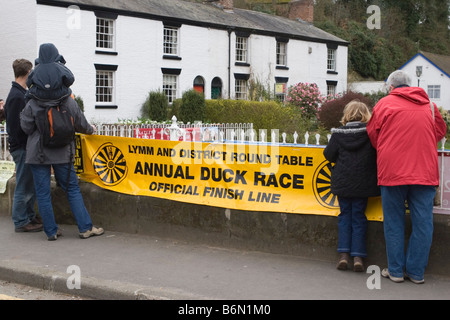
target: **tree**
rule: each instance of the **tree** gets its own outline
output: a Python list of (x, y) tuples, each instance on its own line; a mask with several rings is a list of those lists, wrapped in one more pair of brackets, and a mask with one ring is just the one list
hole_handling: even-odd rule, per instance
[[(402, 1), (394, 0), (316, 0), (314, 19), (316, 26), (330, 33), (350, 42), (349, 51), (349, 68), (364, 77), (370, 77), (376, 80), (384, 80), (391, 72), (400, 67), (420, 50), (441, 54), (450, 54), (449, 13), (449, 1), (435, 0), (406, 0)], [(372, 4), (378, 5), (381, 10), (381, 29), (370, 30), (367, 26), (367, 7)]]

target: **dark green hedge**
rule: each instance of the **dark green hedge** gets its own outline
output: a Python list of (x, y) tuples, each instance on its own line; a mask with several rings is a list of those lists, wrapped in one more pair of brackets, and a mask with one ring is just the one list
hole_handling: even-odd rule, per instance
[(206, 100), (205, 118), (207, 122), (216, 123), (253, 123), (254, 129), (258, 130), (263, 129), (271, 130), (274, 129), (280, 129), (280, 131), (299, 131), (302, 121), (300, 113), (293, 108), (288, 106), (284, 106), (277, 102), (272, 101), (262, 102), (235, 100)]
[[(317, 121), (302, 118), (300, 111), (296, 107), (282, 104), (276, 101), (266, 101), (260, 102), (256, 101), (232, 100), (218, 99), (220, 100), (205, 100), (205, 106), (204, 123), (253, 123), (253, 127), (259, 135), (260, 130), (267, 130), (267, 136), (270, 136), (272, 130), (279, 129), (280, 143), (282, 140), (282, 133), (287, 133), (287, 143), (293, 142), (293, 135), (295, 131), (299, 136), (297, 143), (303, 143), (306, 130), (312, 137), (317, 133), (321, 134), (321, 144), (326, 144), (326, 131), (319, 128)], [(179, 113), (182, 100), (178, 99), (173, 102), (172, 107), (169, 112), (169, 119), (174, 115), (180, 120)], [(310, 137), (310, 144), (314, 140)]]

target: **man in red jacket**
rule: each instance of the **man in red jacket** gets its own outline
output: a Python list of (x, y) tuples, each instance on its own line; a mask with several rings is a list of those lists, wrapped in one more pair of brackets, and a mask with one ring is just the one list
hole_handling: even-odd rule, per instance
[[(421, 87), (411, 87), (411, 78), (403, 71), (399, 70), (392, 73), (387, 80), (389, 95), (379, 101), (373, 110), (373, 115), (367, 126), (367, 131), (372, 144), (377, 151), (378, 183), (381, 188), (382, 204), (384, 219), (384, 229), (388, 262), (388, 268), (382, 271), (382, 275), (389, 278), (395, 282), (402, 282), (405, 276), (415, 283), (423, 283), (425, 270), (431, 246), (433, 230), (433, 201), (435, 194), (435, 186), (439, 185), (439, 174), (437, 144), (446, 134), (446, 125), (435, 105), (431, 103), (427, 94)], [(405, 245), (405, 200), (407, 200), (411, 215), (412, 231), (409, 241), (406, 256), (404, 251)]]

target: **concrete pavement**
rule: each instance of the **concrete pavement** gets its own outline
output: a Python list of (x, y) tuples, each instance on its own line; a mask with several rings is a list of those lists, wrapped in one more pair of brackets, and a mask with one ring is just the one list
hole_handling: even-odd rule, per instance
[(375, 273), (356, 273), (350, 270), (336, 271), (334, 262), (296, 256), (235, 249), (228, 249), (152, 236), (131, 234), (106, 230), (103, 236), (83, 240), (79, 238), (76, 227), (72, 225), (60, 225), (64, 235), (56, 241), (47, 241), (44, 233), (15, 233), (10, 216), (0, 216), (0, 278), (4, 280), (96, 299), (160, 299), (183, 300), (279, 300), (316, 299), (374, 299), (385, 300), (408, 299), (450, 299), (450, 277), (426, 273), (424, 285), (417, 285), (407, 281), (397, 284), (379, 276), (376, 269), (386, 266), (374, 266)]

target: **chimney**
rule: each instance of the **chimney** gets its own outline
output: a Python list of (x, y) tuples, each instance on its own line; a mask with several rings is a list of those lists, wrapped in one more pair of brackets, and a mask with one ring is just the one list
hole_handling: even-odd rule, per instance
[(290, 19), (294, 20), (299, 18), (300, 19), (307, 22), (312, 23), (313, 23), (314, 19), (314, 1), (312, 0), (292, 0), (289, 4), (289, 19)]
[(233, 11), (234, 7), (234, 0), (219, 0), (219, 4), (223, 7), (224, 11)]

